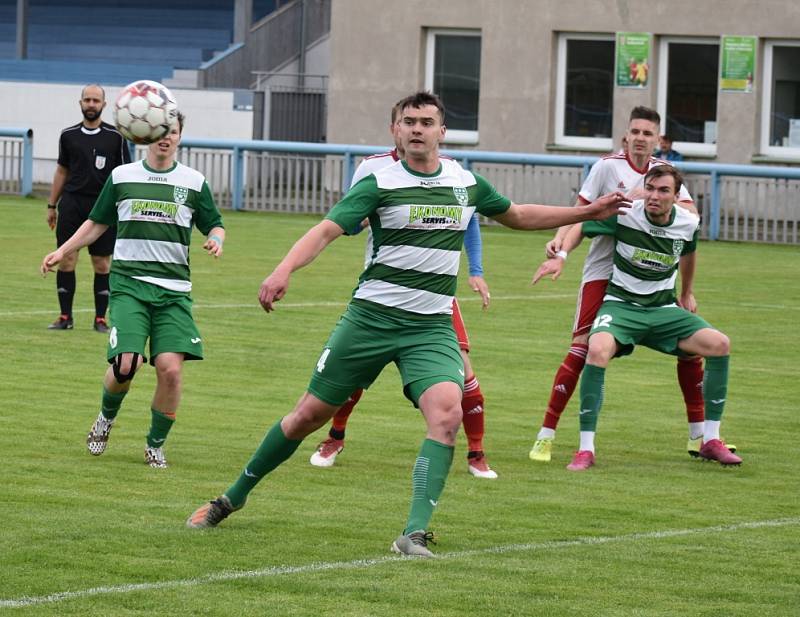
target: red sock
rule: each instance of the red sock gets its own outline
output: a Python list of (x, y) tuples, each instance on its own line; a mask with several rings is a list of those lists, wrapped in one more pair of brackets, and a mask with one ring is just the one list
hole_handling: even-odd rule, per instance
[(359, 388), (351, 394), (349, 398), (339, 409), (333, 417), (331, 430), (342, 434), (342, 439), (348, 419), (353, 409), (363, 394), (363, 389)]
[(465, 380), (464, 391), (462, 400), (463, 422), (464, 431), (468, 441), (468, 452), (483, 451), (484, 423), (484, 399), (477, 379), (474, 375)]
[(679, 358), (677, 364), (677, 369), (678, 379), (685, 403), (688, 422), (704, 422), (704, 402), (702, 388), (704, 373), (702, 358), (698, 357), (692, 357), (690, 358)]
[(567, 355), (558, 370), (554, 380), (551, 395), (543, 421), (543, 427), (555, 430), (558, 424), (561, 415), (576, 388), (581, 372), (585, 364), (588, 344), (572, 344)]

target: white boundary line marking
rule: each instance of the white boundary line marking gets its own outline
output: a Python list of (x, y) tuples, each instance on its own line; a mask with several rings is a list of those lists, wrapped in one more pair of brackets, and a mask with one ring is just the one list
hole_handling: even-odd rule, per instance
[[(542, 293), (531, 295), (518, 295), (492, 296), (492, 302), (501, 301), (538, 301), (555, 300), (575, 298), (577, 293), (559, 294), (550, 294)], [(278, 302), (277, 307), (293, 308), (345, 307), (349, 301), (349, 299), (339, 302)], [(729, 305), (752, 309), (794, 311), (800, 310), (800, 305), (741, 303), (730, 302)], [(214, 304), (197, 304), (193, 306), (194, 310), (237, 309), (244, 308), (251, 308), (256, 309), (261, 308), (256, 301), (252, 303)], [(6, 317), (44, 315), (56, 314), (57, 308), (56, 309), (11, 311), (0, 311), (0, 318)], [(459, 303), (470, 302), (477, 302), (482, 299), (477, 296), (457, 297)], [(74, 309), (72, 313), (93, 313), (93, 308)]]
[[(149, 583), (112, 585), (81, 590), (59, 592), (42, 596), (25, 596), (17, 598), (0, 600), (0, 608), (17, 608), (35, 605), (51, 604), (67, 600), (103, 595), (196, 586), (252, 578), (262, 578), (327, 571), (361, 569), (411, 559), (405, 556), (386, 556), (377, 558), (348, 561), (314, 563), (297, 566), (273, 566), (255, 570), (219, 572), (198, 577)], [(620, 542), (635, 542), (643, 540), (654, 540), (702, 534), (733, 532), (741, 530), (800, 525), (800, 517), (757, 521), (697, 528), (644, 532), (615, 536), (581, 537), (570, 540), (505, 545), (465, 551), (438, 553), (434, 562), (477, 556), (550, 549), (554, 550), (585, 546), (592, 546)]]

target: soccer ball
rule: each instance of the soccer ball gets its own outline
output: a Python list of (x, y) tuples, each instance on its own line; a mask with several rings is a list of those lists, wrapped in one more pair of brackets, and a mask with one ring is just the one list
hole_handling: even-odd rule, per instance
[(171, 92), (163, 85), (157, 82), (145, 80), (140, 80), (125, 86), (117, 98), (113, 107), (115, 124), (117, 128), (124, 137), (136, 144), (148, 144), (156, 142), (163, 138), (177, 122), (177, 104)]

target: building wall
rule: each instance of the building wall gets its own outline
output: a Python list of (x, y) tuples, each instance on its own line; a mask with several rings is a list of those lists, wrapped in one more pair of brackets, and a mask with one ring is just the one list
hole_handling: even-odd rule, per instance
[[(615, 144), (624, 132), (630, 107), (637, 105), (657, 106), (658, 36), (686, 36), (753, 35), (765, 38), (800, 38), (800, 4), (794, 0), (766, 0), (756, 3), (743, 0), (674, 0), (657, 4), (615, 0), (441, 0), (435, 3), (418, 0), (334, 0), (331, 19), (331, 65), (328, 126), (329, 142), (387, 143), (387, 113), (393, 102), (424, 85), (425, 29), (437, 27), (480, 29), (482, 34), (479, 128), (480, 141), (475, 147), (484, 150), (540, 152), (565, 152), (562, 148), (553, 148), (557, 35), (562, 32), (610, 33), (629, 31), (654, 33), (650, 86), (643, 89), (615, 88), (613, 130)], [(757, 77), (753, 93), (719, 92), (717, 162), (748, 163), (759, 152), (761, 53), (759, 48)]]

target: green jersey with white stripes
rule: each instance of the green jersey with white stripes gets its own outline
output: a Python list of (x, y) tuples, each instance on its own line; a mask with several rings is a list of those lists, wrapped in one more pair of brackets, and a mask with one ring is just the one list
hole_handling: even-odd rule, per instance
[(143, 160), (114, 168), (88, 217), (95, 222), (112, 226), (117, 224), (117, 238), (112, 259), (112, 272), (176, 292), (189, 293), (191, 289), (189, 261), (189, 249), (193, 223), (205, 236), (213, 227), (222, 227), (222, 219), (204, 176), (200, 172), (176, 162), (169, 171), (152, 170)]
[(439, 170), (431, 175), (413, 172), (404, 161), (399, 161), (367, 176), (353, 187), (342, 200), (333, 207), (326, 217), (346, 230), (353, 229), (365, 218), (369, 218), (373, 237), (373, 249), (353, 296), (354, 301), (363, 301), (419, 315), (452, 314), (452, 306), (465, 231), (474, 212), (490, 216), (504, 213), (512, 203), (480, 176), (465, 170), (454, 161), (441, 158)]
[(582, 232), (588, 237), (607, 235), (614, 237), (613, 271), (606, 292), (605, 300), (621, 300), (647, 307), (665, 306), (675, 304), (677, 299), (675, 290), (679, 258), (696, 250), (699, 227), (699, 217), (681, 207), (673, 206), (668, 223), (661, 225), (651, 222), (647, 216), (643, 201), (635, 201), (625, 216), (613, 217), (604, 221), (587, 221), (582, 224)]

